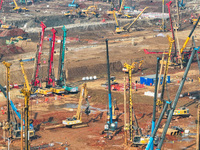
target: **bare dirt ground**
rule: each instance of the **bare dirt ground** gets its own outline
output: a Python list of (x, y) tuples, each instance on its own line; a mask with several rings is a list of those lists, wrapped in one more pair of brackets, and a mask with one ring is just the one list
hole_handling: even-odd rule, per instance
[[(79, 94), (70, 94), (63, 96), (49, 96), (45, 102), (45, 97), (41, 96), (30, 100), (30, 117), (34, 120), (33, 124), (36, 130), (36, 138), (30, 140), (32, 149), (39, 149), (38, 147), (51, 150), (64, 149), (67, 147), (71, 150), (83, 149), (100, 150), (104, 149), (108, 150), (123, 149), (143, 149), (132, 147), (124, 146), (124, 134), (123, 130), (111, 140), (106, 139), (99, 133), (102, 131), (107, 120), (108, 96), (108, 91), (100, 85), (106, 82), (107, 77), (106, 70), (106, 54), (105, 39), (109, 39), (109, 51), (111, 66), (111, 75), (114, 75), (119, 83), (123, 83), (124, 73), (120, 71), (125, 62), (129, 64), (135, 61), (144, 60), (142, 72), (136, 71), (133, 75), (133, 82), (138, 81), (140, 76), (145, 75), (155, 74), (156, 68), (156, 57), (162, 55), (148, 55), (144, 53), (144, 49), (151, 51), (168, 51), (169, 45), (166, 37), (157, 37), (158, 32), (152, 30), (159, 27), (146, 28), (142, 31), (135, 31), (118, 35), (113, 32), (113, 30), (107, 29), (100, 31), (90, 31), (69, 33), (73, 36), (80, 35), (80, 42), (72, 42), (67, 44), (68, 51), (66, 54), (66, 64), (65, 66), (68, 71), (68, 81), (79, 84), (82, 77), (97, 75), (97, 80), (87, 82), (88, 92), (91, 109), (91, 113), (88, 117), (83, 111), (82, 116), (83, 122), (88, 122), (103, 111), (103, 117), (89, 123), (89, 127), (75, 129), (69, 128), (59, 128), (48, 130), (44, 130), (44, 128), (52, 125), (61, 124), (63, 120), (76, 114), (77, 107), (68, 107), (68, 104), (78, 104)], [(195, 135), (186, 137), (167, 135), (162, 150), (175, 149), (195, 149), (196, 136), (196, 132), (197, 102), (189, 106), (191, 116), (188, 118), (173, 118), (170, 125), (175, 126), (179, 126), (186, 130), (187, 129)], [(151, 125), (153, 106), (153, 97), (144, 96), (144, 92), (149, 91), (154, 92), (154, 87), (145, 86), (137, 91), (133, 90), (133, 107), (140, 126), (142, 129), (143, 134), (150, 134), (149, 129)], [(18, 59), (24, 57), (24, 53), (16, 55), (9, 55), (3, 58), (3, 60), (14, 59), (11, 71), (11, 83), (23, 84), (23, 77), (19, 65)], [(193, 81), (186, 81), (182, 91), (183, 92), (195, 91), (199, 89), (198, 77), (199, 73), (197, 62), (193, 62), (188, 75)], [(171, 82), (168, 86), (171, 100), (173, 101), (179, 86), (179, 82), (183, 76), (184, 70), (169, 68), (169, 74), (171, 77)], [(27, 57), (34, 57), (37, 42), (33, 42), (29, 43), (18, 42), (16, 45), (24, 49)], [(45, 40), (43, 50), (41, 74), (45, 77), (46, 73), (49, 44)], [(119, 109), (118, 114), (123, 113), (123, 97), (124, 99), (123, 91), (112, 91), (112, 99), (116, 99)], [(186, 29), (178, 32), (178, 36), (181, 47), (191, 30), (192, 25), (185, 23)], [(16, 95), (19, 95), (19, 89), (11, 89), (11, 98), (19, 110), (24, 103), (23, 99), (16, 98)], [(30, 82), (33, 66), (33, 62), (29, 62), (24, 65)], [(193, 100), (187, 97), (179, 99), (177, 107), (182, 106)], [(15, 150), (20, 149), (20, 140), (12, 140), (11, 149)], [(200, 43), (199, 36), (200, 29), (198, 26), (193, 34), (196, 40), (197, 47)], [(5, 67), (2, 65), (0, 66), (2, 75), (1, 84), (5, 85)], [(54, 66), (56, 73), (58, 62), (58, 53), (55, 53)], [(6, 100), (1, 92), (1, 107), (6, 107)], [(123, 126), (124, 122), (124, 113), (119, 118), (118, 126)], [(6, 142), (0, 136), (0, 142), (2, 146), (6, 146)], [(1, 112), (0, 120), (5, 120), (7, 116)], [(56, 44), (56, 52), (59, 52), (59, 44)], [(171, 32), (165, 32), (164, 35), (171, 35)], [(190, 47), (192, 42), (190, 40), (187, 47)], [(87, 41), (91, 40), (96, 43), (92, 44)], [(165, 123), (166, 119), (163, 118), (162, 125)], [(53, 146), (48, 145), (52, 142)], [(164, 98), (167, 99), (167, 93)], [(156, 118), (159, 118), (158, 112)], [(1, 136), (3, 131), (0, 130)], [(84, 106), (86, 105), (84, 101)], [(128, 101), (127, 108), (128, 110)]]

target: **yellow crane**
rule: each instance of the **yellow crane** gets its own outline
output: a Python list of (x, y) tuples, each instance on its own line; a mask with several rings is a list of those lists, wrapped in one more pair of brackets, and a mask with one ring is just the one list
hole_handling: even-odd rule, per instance
[(67, 119), (62, 121), (62, 124), (66, 125), (68, 127), (77, 128), (81, 127), (85, 127), (89, 125), (86, 122), (85, 125), (82, 121), (82, 115), (81, 111), (82, 101), (85, 99), (88, 104), (88, 105), (85, 111), (87, 115), (88, 114), (90, 113), (89, 108), (88, 96), (88, 92), (86, 87), (86, 83), (85, 82), (82, 86), (80, 94), (79, 102), (76, 115), (74, 116), (72, 117), (74, 118), (67, 118)]
[[(159, 106), (159, 110), (160, 109), (163, 103), (164, 93), (166, 84), (166, 80), (168, 72), (168, 69), (170, 61), (171, 53), (172, 49), (172, 45), (174, 42), (174, 40), (169, 36), (167, 36), (169, 43), (169, 49), (167, 61), (165, 64), (165, 68), (163, 80), (162, 84), (162, 88), (161, 95), (160, 99), (157, 100), (157, 106)], [(160, 80), (161, 75), (159, 78)], [(162, 63), (164, 63), (163, 61)]]
[(22, 59), (18, 60), (20, 61), (21, 69), (22, 73), (24, 77), (25, 82), (24, 87), (26, 89), (29, 91), (31, 91), (31, 90), (28, 80), (27, 76), (24, 70), (24, 62), (23, 64)]
[(119, 27), (119, 25), (116, 15), (115, 11), (113, 11), (113, 16), (115, 20), (116, 24), (116, 27), (115, 32), (119, 34), (122, 32), (129, 32), (131, 27), (132, 27), (132, 26), (142, 14), (148, 7), (145, 7), (141, 13), (130, 23), (125, 24), (123, 27)]

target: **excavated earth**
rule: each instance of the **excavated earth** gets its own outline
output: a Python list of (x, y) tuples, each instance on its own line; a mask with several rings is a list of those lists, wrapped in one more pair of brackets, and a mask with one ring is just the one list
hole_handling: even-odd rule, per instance
[[(88, 92), (91, 111), (90, 115), (86, 115), (83, 108), (82, 118), (83, 122), (88, 122), (88, 127), (75, 129), (69, 128), (58, 128), (45, 131), (45, 127), (61, 124), (64, 119), (75, 116), (80, 93), (61, 96), (56, 96), (52, 95), (48, 97), (40, 96), (30, 99), (30, 117), (33, 121), (36, 132), (35, 138), (31, 139), (31, 145), (32, 149), (46, 149), (50, 150), (65, 149), (67, 146), (69, 150), (86, 149), (96, 150), (133, 149), (144, 149), (140, 147), (130, 147), (124, 145), (124, 134), (123, 130), (124, 120), (124, 91), (112, 91), (112, 100), (116, 99), (119, 110), (115, 112), (121, 114), (117, 126), (122, 127), (122, 131), (110, 140), (106, 139), (101, 133), (107, 120), (108, 98), (108, 90), (100, 85), (107, 81), (106, 48), (105, 39), (109, 39), (109, 51), (111, 75), (116, 77), (117, 82), (124, 84), (124, 78), (128, 76), (121, 71), (125, 62), (126, 63), (138, 62), (143, 59), (142, 71), (138, 71), (138, 64), (133, 74), (132, 82), (139, 81), (140, 76), (146, 75), (155, 74), (156, 70), (156, 58), (163, 56), (159, 54), (145, 54), (144, 49), (151, 51), (168, 51), (169, 45), (166, 35), (172, 36), (170, 31), (162, 33), (165, 37), (157, 36), (159, 32), (153, 32), (160, 27), (155, 25), (156, 20), (149, 20), (144, 19), (137, 22), (134, 26), (133, 32), (116, 35), (113, 31), (114, 27), (114, 22), (110, 24), (100, 26), (96, 25), (88, 27), (80, 27), (69, 29), (68, 33), (67, 48), (65, 60), (65, 66), (67, 78), (67, 83), (74, 85), (79, 86), (79, 91), (83, 82), (87, 83)], [(20, 85), (24, 84), (24, 80), (18, 59), (33, 58), (39, 41), (38, 32), (42, 29), (38, 28), (35, 32), (27, 33), (32, 40), (32, 42), (20, 41), (11, 47), (16, 50), (9, 51), (6, 45), (4, 44), (7, 37), (1, 39), (1, 45), (0, 53), (4, 51), (1, 61), (6, 61), (10, 60), (12, 62), (11, 71), (11, 83)], [(188, 137), (167, 135), (162, 149), (195, 149), (196, 135), (197, 101), (188, 106), (191, 116), (188, 118), (173, 118), (171, 122), (170, 126), (180, 126), (185, 130), (189, 130), (192, 134)], [(153, 106), (153, 97), (145, 96), (144, 92), (149, 91), (154, 92), (154, 86), (146, 86), (133, 91), (133, 106), (139, 125), (142, 130), (143, 134), (150, 134)], [(171, 82), (168, 86), (169, 98), (165, 92), (165, 99), (170, 98), (173, 102), (185, 69), (175, 68), (169, 68), (168, 73), (171, 77)], [(195, 58), (188, 74), (188, 78), (181, 93), (199, 90), (199, 84), (198, 80), (199, 72), (196, 60)], [(45, 40), (43, 46), (40, 70), (40, 77), (45, 81), (47, 74), (47, 66), (49, 50), (49, 41)], [(178, 35), (180, 46), (184, 43), (192, 28), (188, 21), (181, 27), (185, 30), (178, 31)], [(24, 100), (18, 97), (20, 94), (20, 89), (13, 88), (11, 91), (11, 98), (21, 113), (21, 108), (24, 104)], [(56, 42), (54, 57), (54, 67), (55, 77), (57, 77), (60, 44)], [(34, 62), (24, 62), (25, 71), (30, 82), (33, 72)], [(2, 112), (0, 115), (0, 120), (6, 120), (6, 100), (1, 92), (1, 101), (0, 105)], [(13, 21), (18, 27), (23, 26), (26, 22), (30, 28), (39, 27), (39, 20), (43, 20), (38, 18), (33, 23), (25, 19), (23, 23), (19, 23), (19, 21)], [(53, 26), (62, 25), (68, 23), (72, 19), (65, 20), (65, 23), (57, 24), (59, 20), (51, 26), (47, 16), (46, 22), (49, 28), (45, 31), (45, 38), (52, 34), (49, 29)], [(4, 86), (6, 82), (5, 66), (0, 63), (0, 72), (2, 76), (0, 83)], [(179, 99), (177, 106), (183, 106), (193, 101), (187, 97)], [(12, 140), (11, 145), (11, 149), (16, 150), (20, 149), (20, 140)], [(193, 34), (195, 37), (196, 46), (200, 45), (199, 27), (197, 27)], [(97, 80), (86, 81), (82, 81), (82, 77), (89, 77), (92, 76), (97, 76)], [(57, 27), (57, 38), (61, 40), (62, 32), (61, 27)], [(7, 143), (0, 136), (0, 146), (6, 147)], [(187, 46), (188, 50), (192, 45), (191, 39)], [(163, 118), (161, 125), (165, 124), (166, 118)], [(128, 119), (128, 111), (129, 107), (127, 101), (127, 121)], [(102, 118), (96, 117), (103, 112)], [(146, 5), (146, 2), (140, 2), (141, 5)], [(157, 112), (156, 119), (160, 116)], [(86, 102), (83, 102), (83, 106), (86, 106)], [(184, 19), (189, 19), (186, 15)], [(2, 130), (0, 130), (1, 135), (3, 135)], [(45, 3), (41, 6), (45, 7)], [(162, 134), (158, 133), (159, 137)]]

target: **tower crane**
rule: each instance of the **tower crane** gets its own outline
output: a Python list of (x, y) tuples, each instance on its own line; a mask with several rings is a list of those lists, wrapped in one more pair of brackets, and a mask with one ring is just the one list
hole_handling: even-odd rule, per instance
[(38, 49), (37, 50), (35, 60), (34, 69), (31, 83), (32, 87), (36, 88), (41, 87), (41, 82), (39, 78), (39, 74), (38, 76), (39, 72), (40, 62), (42, 51), (43, 42), (44, 38), (44, 34), (46, 26), (45, 25), (42, 21), (40, 25), (42, 29), (40, 40), (40, 44)]

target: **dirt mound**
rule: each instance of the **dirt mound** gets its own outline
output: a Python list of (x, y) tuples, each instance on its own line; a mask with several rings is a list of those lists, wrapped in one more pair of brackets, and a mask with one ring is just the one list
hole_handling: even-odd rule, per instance
[(22, 36), (26, 35), (27, 33), (21, 29), (15, 28), (16, 29), (4, 30), (4, 31), (0, 33), (0, 37), (9, 37)]

